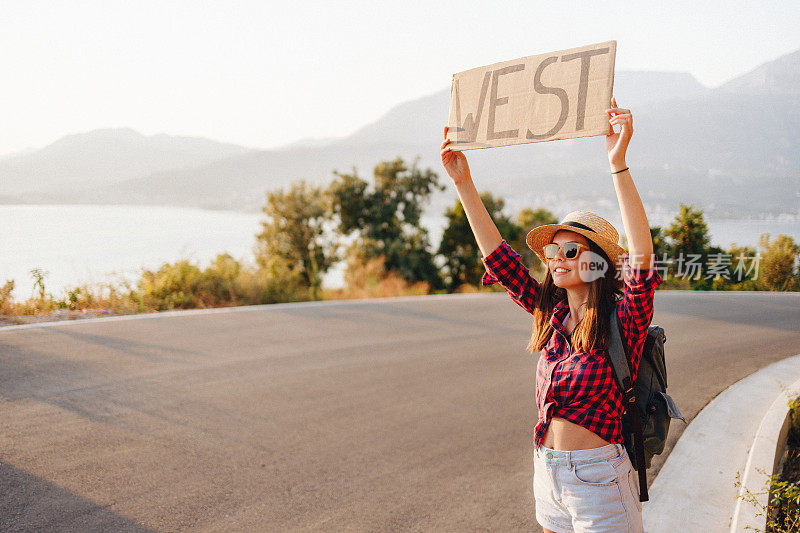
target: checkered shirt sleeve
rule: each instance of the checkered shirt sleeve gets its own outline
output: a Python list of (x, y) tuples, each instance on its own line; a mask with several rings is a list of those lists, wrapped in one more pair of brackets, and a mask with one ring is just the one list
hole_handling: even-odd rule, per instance
[(631, 359), (632, 377), (635, 381), (642, 352), (654, 311), (653, 303), (655, 290), (663, 281), (655, 267), (645, 270), (632, 267), (629, 263), (627, 254), (625, 253), (623, 267), (623, 278), (624, 282), (623, 297), (618, 306), (618, 313), (627, 346), (627, 354)]
[(540, 283), (530, 275), (529, 270), (522, 262), (521, 257), (504, 239), (497, 248), (482, 259), (486, 269), (481, 281), (484, 286), (499, 282), (506, 290), (511, 298), (521, 307), (532, 314), (535, 308), (535, 304), (540, 290)]

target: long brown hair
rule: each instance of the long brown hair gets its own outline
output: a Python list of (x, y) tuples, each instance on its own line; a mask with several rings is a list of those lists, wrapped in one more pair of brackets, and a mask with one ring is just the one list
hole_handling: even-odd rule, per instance
[[(590, 284), (584, 316), (575, 328), (571, 337), (573, 348), (587, 352), (593, 349), (607, 349), (609, 333), (609, 316), (617, 300), (622, 297), (621, 281), (615, 278), (615, 265), (611, 263), (603, 250), (587, 237), (591, 251), (602, 256), (609, 266), (603, 277), (593, 280)], [(541, 285), (534, 312), (533, 330), (531, 339), (527, 347), (528, 352), (542, 351), (555, 330), (550, 322), (556, 303), (567, 298), (566, 289), (558, 287), (554, 284), (550, 270), (547, 268), (545, 278)]]

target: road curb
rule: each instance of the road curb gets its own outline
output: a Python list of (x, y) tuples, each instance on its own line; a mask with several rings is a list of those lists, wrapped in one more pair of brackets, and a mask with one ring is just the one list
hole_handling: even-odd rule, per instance
[[(723, 391), (698, 413), (686, 429), (665, 462), (649, 490), (650, 500), (642, 505), (645, 530), (649, 533), (673, 533), (677, 531), (730, 532), (733, 525), (735, 511), (740, 511), (743, 520), (750, 504), (745, 502), (738, 506), (739, 489), (735, 486), (737, 472), (746, 476), (749, 468), (764, 468), (761, 463), (766, 461), (771, 469), (780, 432), (780, 423), (774, 420), (779, 417), (777, 405), (781, 402), (786, 406), (786, 394), (794, 391), (790, 389), (800, 384), (800, 355), (795, 355), (774, 363), (740, 380)], [(757, 485), (759, 478), (753, 475), (748, 478)], [(774, 431), (769, 439), (761, 436), (768, 431)], [(769, 446), (772, 446), (772, 460), (769, 459)]]
[[(757, 516), (757, 510), (766, 509), (769, 497), (765, 485), (769, 475), (776, 473), (788, 435), (790, 420), (788, 402), (796, 397), (800, 388), (800, 380), (793, 383), (787, 390), (780, 393), (764, 416), (751, 447), (734, 512), (730, 533), (744, 532), (748, 529), (766, 530), (766, 516)], [(742, 499), (747, 492), (754, 496), (758, 502), (758, 507)]]

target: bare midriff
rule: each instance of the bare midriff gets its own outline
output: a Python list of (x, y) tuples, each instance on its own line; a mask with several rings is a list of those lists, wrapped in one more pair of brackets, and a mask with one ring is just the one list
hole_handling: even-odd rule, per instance
[(543, 445), (552, 449), (565, 451), (570, 450), (579, 450), (600, 447), (611, 443), (602, 438), (595, 433), (579, 425), (559, 417), (553, 417), (543, 440)]

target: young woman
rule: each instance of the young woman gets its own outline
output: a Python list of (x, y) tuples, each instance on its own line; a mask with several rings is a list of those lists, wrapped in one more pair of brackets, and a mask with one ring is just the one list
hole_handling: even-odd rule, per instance
[(531, 277), (518, 254), (502, 238), (481, 201), (472, 180), (464, 153), (450, 150), (446, 126), (441, 151), (442, 164), (453, 181), (482, 254), (486, 269), (482, 284), (501, 283), (514, 301), (533, 315), (533, 334), (527, 350), (541, 352), (538, 363), (536, 391), (539, 419), (534, 431), (534, 491), (537, 520), (546, 532), (643, 532), (638, 476), (627, 454), (621, 427), (622, 397), (614, 380), (613, 371), (606, 358), (611, 311), (618, 313), (634, 381), (647, 332), (652, 318), (654, 290), (662, 281), (652, 262), (653, 246), (645, 211), (626, 164), (626, 150), (633, 133), (632, 113), (611, 101), (606, 144), (608, 159), (629, 245), (628, 253), (617, 244), (619, 235), (613, 225), (593, 213), (579, 210), (569, 214), (559, 223), (535, 227), (526, 237), (527, 244), (549, 268), (542, 283)]

